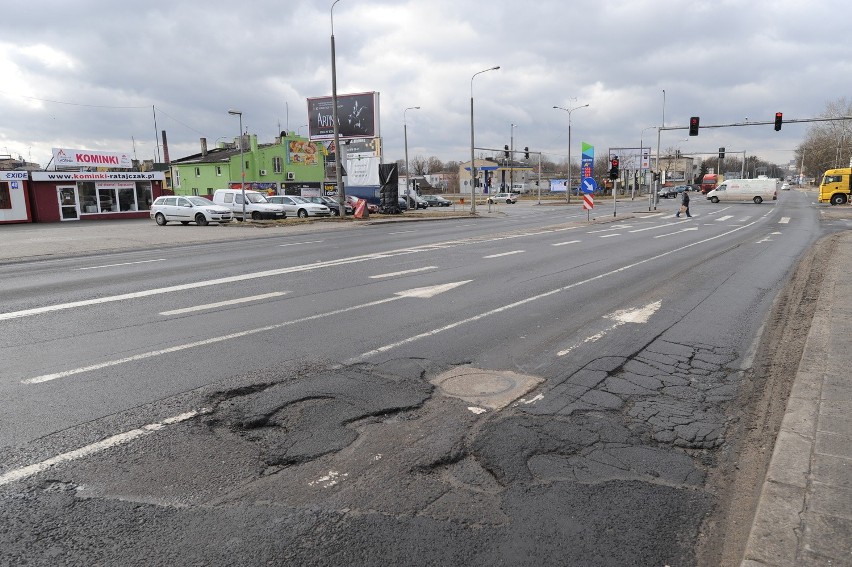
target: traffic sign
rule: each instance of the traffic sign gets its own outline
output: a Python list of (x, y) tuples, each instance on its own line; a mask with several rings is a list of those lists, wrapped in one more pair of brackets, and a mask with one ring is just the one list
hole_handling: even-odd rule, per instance
[(583, 197), (583, 208), (587, 210), (590, 210), (594, 208), (594, 204), (593, 197), (591, 194), (584, 194)]
[(581, 189), (583, 193), (587, 194), (591, 194), (595, 192), (598, 188), (598, 187), (594, 179), (589, 177), (587, 177), (582, 180)]

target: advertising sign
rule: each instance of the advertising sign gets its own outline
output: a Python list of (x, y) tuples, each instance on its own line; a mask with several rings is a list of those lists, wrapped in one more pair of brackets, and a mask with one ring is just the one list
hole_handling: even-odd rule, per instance
[(288, 142), (287, 155), (287, 164), (319, 165), (318, 151), (316, 144), (300, 140), (291, 140)]
[(581, 169), (581, 175), (583, 182), (581, 182), (581, 186), (585, 186), (585, 179), (593, 177), (594, 146), (583, 141), (582, 146)]
[[(342, 139), (357, 138), (374, 138), (379, 136), (379, 95), (376, 91), (356, 94), (337, 95), (338, 108), (339, 136)], [(322, 140), (333, 139), (334, 135), (333, 108), (332, 97), (316, 97), (307, 99), (308, 113), (309, 139), (314, 140)]]
[(129, 154), (117, 152), (101, 152), (90, 150), (59, 148), (52, 148), (54, 167), (97, 167), (120, 168), (132, 168), (132, 160)]

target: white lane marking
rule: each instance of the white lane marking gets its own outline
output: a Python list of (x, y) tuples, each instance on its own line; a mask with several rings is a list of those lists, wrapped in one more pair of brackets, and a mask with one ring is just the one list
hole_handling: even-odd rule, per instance
[(594, 234), (606, 232), (610, 232), (616, 230), (620, 230), (633, 227), (631, 225), (614, 225), (608, 228), (594, 231), (589, 231), (588, 234)]
[(318, 240), (314, 241), (308, 241), (292, 243), (282, 244), (278, 246), (282, 247), (285, 247), (310, 244), (319, 243), (321, 243), (325, 241), (323, 240)]
[(600, 238), (607, 238), (615, 236), (620, 236), (620, 233), (614, 233), (616, 234), (611, 234), (601, 235)]
[(567, 241), (555, 243), (550, 244), (553, 246), (560, 246), (578, 243), (582, 242), (579, 240), (570, 240), (572, 241)]
[(304, 322), (315, 320), (348, 312), (358, 309), (371, 307), (408, 297), (428, 298), (443, 292), (468, 283), (473, 280), (463, 281), (396, 292), (392, 297), (347, 307), (330, 312), (322, 313), (280, 323), (183, 344), (177, 345), (163, 349), (142, 353), (120, 359), (99, 363), (84, 367), (43, 375), (21, 380), (21, 384), (34, 384), (46, 382), (74, 375), (173, 353), (201, 346), (205, 346), (269, 331)]
[(686, 220), (682, 220), (671, 223), (662, 224), (644, 228), (631, 230), (630, 233), (644, 232), (644, 231), (660, 229), (661, 228), (668, 228), (675, 225), (685, 223), (691, 221)]
[(401, 231), (398, 231), (386, 233), (389, 235), (394, 235), (401, 234), (412, 233), (417, 232), (414, 230), (405, 230)]
[(485, 243), (550, 233), (554, 230), (543, 230), (536, 232), (454, 240), (349, 257), (303, 265), (251, 273), (161, 288), (59, 304), (45, 306), (13, 312), (0, 313), (0, 321), (7, 320), (74, 308), (160, 295), (166, 293), (183, 291), (224, 284), (235, 283), (262, 278), (309, 271), (322, 268), (326, 268), (394, 257), (402, 255), (419, 253), (473, 244)]
[(428, 266), (420, 268), (407, 270), (390, 273), (381, 274), (370, 276), (368, 278), (375, 279), (382, 278), (399, 276), (404, 275), (437, 269), (437, 266)]
[(787, 224), (790, 222), (791, 218), (789, 217), (783, 217), (779, 220), (779, 224)]
[(331, 469), (328, 474), (314, 481), (309, 481), (308, 486), (315, 486), (319, 485), (325, 488), (330, 488), (339, 483), (339, 481), (344, 479), (350, 475), (347, 473), (341, 473)]
[(151, 260), (129, 262), (112, 264), (108, 265), (104, 265), (88, 267), (77, 268), (77, 270), (88, 270), (106, 268), (121, 266), (141, 264), (154, 262), (165, 261), (165, 259), (153, 259)]
[(605, 336), (609, 332), (627, 323), (643, 324), (647, 322), (650, 318), (661, 306), (661, 301), (657, 301), (640, 308), (629, 310), (621, 310), (604, 316), (604, 318), (615, 320), (616, 323), (600, 332), (590, 336), (566, 349), (557, 352), (557, 356), (564, 356), (579, 347), (590, 342), (594, 342)]
[(757, 221), (746, 225), (740, 226), (726, 232), (692, 243), (686, 244), (662, 253), (580, 281), (508, 304), (480, 314), (395, 342), (361, 354), (342, 363), (344, 365), (360, 363), (371, 357), (388, 351), (424, 338), (428, 338), (458, 327), (544, 298), (567, 291), (574, 288), (591, 283), (634, 268), (647, 263), (655, 261), (670, 255), (678, 253), (687, 248), (703, 244), (729, 235), (754, 225)]
[(722, 216), (716, 219), (717, 222), (719, 222), (727, 220), (733, 218), (733, 215), (724, 215), (726, 216)]
[(208, 304), (184, 308), (161, 312), (158, 314), (165, 316), (183, 314), (193, 312), (213, 309), (226, 306), (267, 299), (281, 296), (288, 292), (272, 292), (270, 293), (253, 296), (245, 297)]
[(0, 486), (24, 479), (49, 469), (57, 465), (79, 459), (128, 442), (134, 439), (151, 434), (168, 426), (183, 422), (203, 413), (208, 413), (210, 409), (204, 408), (183, 413), (156, 423), (146, 425), (136, 429), (117, 434), (92, 444), (53, 457), (35, 464), (12, 470), (0, 475)]
[(528, 399), (524, 398), (519, 399), (516, 405), (522, 403), (526, 405), (528, 405), (544, 399), (544, 394), (540, 393), (538, 394), (532, 398)]
[(478, 415), (486, 412), (487, 410), (486, 409), (474, 406), (469, 406), (467, 409), (473, 413)]
[(516, 251), (511, 251), (507, 252), (484, 256), (483, 258), (488, 259), (496, 258), (506, 256), (523, 253), (526, 251), (522, 250), (514, 250)]
[(699, 229), (696, 227), (690, 227), (692, 228), (687, 228), (670, 233), (654, 236), (655, 239), (658, 238), (666, 237), (686, 232), (691, 231), (696, 231)]

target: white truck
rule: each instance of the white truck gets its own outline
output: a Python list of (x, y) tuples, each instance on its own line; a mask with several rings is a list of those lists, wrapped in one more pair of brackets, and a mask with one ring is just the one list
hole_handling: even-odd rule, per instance
[(231, 210), (235, 219), (244, 220), (243, 213), (245, 209), (245, 216), (253, 220), (272, 219), (286, 219), (286, 213), (283, 205), (269, 203), (262, 193), (251, 190), (245, 190), (245, 207), (243, 207), (243, 191), (239, 189), (219, 189), (214, 192), (213, 202)]
[(754, 179), (739, 179), (725, 180), (706, 194), (706, 198), (713, 203), (717, 203), (721, 201), (752, 201), (757, 204), (761, 203), (765, 200), (777, 200), (778, 180), (773, 178), (756, 178)]

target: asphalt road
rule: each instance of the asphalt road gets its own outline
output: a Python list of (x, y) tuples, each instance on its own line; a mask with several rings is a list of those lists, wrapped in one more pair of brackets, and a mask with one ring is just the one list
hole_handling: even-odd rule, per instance
[(798, 258), (821, 234), (817, 211), (805, 193), (785, 192), (778, 203), (712, 204), (693, 199), (693, 219), (676, 219), (665, 201), (655, 213), (638, 203), (621, 205), (618, 217), (590, 224), (578, 208), (514, 205), (486, 218), (325, 229), (140, 250), (12, 263), (0, 266), (2, 377), (0, 381), (0, 499), (0, 563), (65, 564), (337, 564), (684, 565), (708, 562), (701, 537), (725, 496), (717, 471), (745, 448), (728, 442), (750, 410), (744, 391), (766, 315)]

